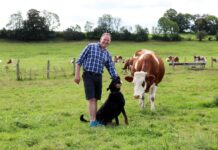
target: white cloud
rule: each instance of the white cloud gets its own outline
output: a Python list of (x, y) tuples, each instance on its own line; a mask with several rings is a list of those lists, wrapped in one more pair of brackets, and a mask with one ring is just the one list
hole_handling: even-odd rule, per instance
[(6, 26), (9, 21), (10, 15), (18, 11), (21, 11), (24, 19), (28, 10), (33, 8), (40, 11), (45, 10), (55, 13), (60, 17), (61, 25), (60, 30), (63, 30), (73, 25), (78, 24), (83, 28), (86, 21), (90, 21), (97, 25), (98, 18), (105, 14), (110, 14), (114, 17), (118, 17), (122, 19), (122, 25), (135, 26), (133, 25), (139, 24), (145, 27), (151, 28), (152, 26), (156, 26), (158, 19), (163, 15), (165, 11), (171, 8), (175, 9), (177, 12), (195, 14), (209, 14), (214, 15), (218, 17), (218, 12), (216, 6), (218, 6), (218, 1), (214, 0), (151, 0), (90, 0), (34, 0), (8, 0), (4, 1), (3, 5), (0, 5), (0, 29)]

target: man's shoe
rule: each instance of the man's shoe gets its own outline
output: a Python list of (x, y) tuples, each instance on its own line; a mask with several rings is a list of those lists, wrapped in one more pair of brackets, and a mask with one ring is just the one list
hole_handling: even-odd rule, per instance
[(91, 127), (96, 127), (98, 123), (97, 121), (91, 121), (89, 125)]
[(103, 124), (99, 121), (95, 120), (97, 121), (91, 121), (89, 125), (91, 127), (104, 126), (104, 124)]

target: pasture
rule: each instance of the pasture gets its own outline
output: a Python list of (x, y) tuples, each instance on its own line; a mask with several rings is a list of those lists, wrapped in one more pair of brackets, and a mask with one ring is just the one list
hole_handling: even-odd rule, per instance
[[(0, 149), (23, 149), (42, 149), (47, 150), (60, 149), (87, 149), (91, 150), (99, 149), (103, 150), (114, 149), (129, 149), (164, 150), (173, 149), (192, 150), (196, 149), (203, 150), (218, 150), (218, 63), (215, 63), (212, 69), (210, 65), (210, 58), (214, 57), (218, 58), (218, 42), (212, 41), (208, 41), (198, 42), (194, 41), (178, 42), (145, 42), (141, 43), (129, 42), (112, 42), (109, 48), (112, 55), (121, 55), (127, 58), (133, 55), (136, 50), (143, 48), (152, 50), (164, 60), (166, 70), (163, 81), (159, 84), (155, 101), (156, 110), (152, 113), (149, 106), (146, 101), (146, 110), (141, 110), (137, 102), (133, 97), (133, 84), (124, 81), (125, 76), (121, 70), (123, 64), (116, 64), (116, 68), (123, 81), (122, 90), (126, 100), (126, 110), (129, 120), (129, 126), (125, 125), (121, 114), (119, 127), (112, 125), (104, 127), (91, 128), (85, 123), (79, 122), (79, 115), (84, 114), (88, 117), (87, 105), (84, 94), (83, 85), (82, 81), (78, 86), (73, 82), (72, 71), (72, 65), (68, 63), (72, 58), (77, 57), (88, 41), (78, 42), (55, 42), (27, 43), (0, 41), (0, 74)], [(63, 67), (66, 71), (67, 77), (60, 76), (56, 78), (52, 77), (48, 80), (43, 78), (39, 75), (34, 79), (30, 80), (16, 81), (15, 72), (12, 66), (6, 72), (3, 68), (4, 63), (10, 58), (21, 61), (21, 68), (24, 70), (29, 68), (36, 70), (36, 74), (44, 68), (48, 59), (58, 67)], [(207, 64), (205, 70), (191, 70), (179, 66), (173, 69), (165, 60), (168, 55), (179, 56), (181, 62), (185, 61), (193, 61), (193, 55), (202, 55), (208, 58)], [(106, 89), (110, 82), (110, 76), (105, 68), (103, 78), (103, 92), (102, 99), (99, 103), (99, 107), (107, 97), (108, 93)]]

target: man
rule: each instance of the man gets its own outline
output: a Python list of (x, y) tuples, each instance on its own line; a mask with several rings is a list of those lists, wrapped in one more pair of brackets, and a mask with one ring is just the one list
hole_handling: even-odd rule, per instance
[(90, 127), (94, 127), (102, 124), (96, 120), (97, 104), (97, 100), (101, 100), (102, 88), (102, 75), (104, 66), (106, 66), (107, 70), (109, 71), (110, 75), (113, 79), (117, 77), (117, 75), (112, 58), (110, 54), (107, 49), (107, 48), (111, 41), (111, 35), (108, 33), (103, 33), (100, 39), (100, 42), (88, 44), (83, 50), (83, 51), (80, 55), (79, 59), (77, 60), (76, 71), (74, 80), (78, 85), (80, 82), (80, 69), (82, 65), (83, 67), (83, 75), (82, 75), (84, 83), (85, 92), (86, 98), (88, 101), (89, 110), (90, 118)]

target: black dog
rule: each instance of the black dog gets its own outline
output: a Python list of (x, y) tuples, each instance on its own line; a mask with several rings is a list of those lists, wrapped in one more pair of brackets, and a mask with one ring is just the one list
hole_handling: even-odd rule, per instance
[[(125, 100), (122, 93), (120, 92), (121, 82), (119, 77), (115, 78), (117, 79), (112, 80), (108, 88), (106, 89), (111, 91), (106, 101), (105, 102), (100, 108), (97, 112), (96, 116), (96, 120), (97, 120), (102, 123), (102, 124), (107, 125), (107, 123), (111, 123), (114, 118), (115, 120), (117, 125), (119, 125), (119, 121), (118, 116), (120, 115), (121, 111), (123, 115), (125, 120), (125, 124), (128, 124), (128, 119), (124, 108), (125, 102)], [(83, 118), (83, 115), (81, 115), (80, 118), (80, 120), (84, 122), (89, 122)]]

